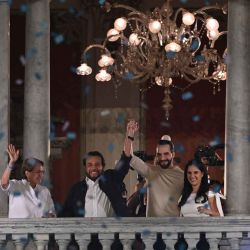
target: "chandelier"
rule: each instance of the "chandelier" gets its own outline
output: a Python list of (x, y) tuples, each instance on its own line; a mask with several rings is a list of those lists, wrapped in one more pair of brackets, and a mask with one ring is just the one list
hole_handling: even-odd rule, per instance
[[(187, 89), (193, 84), (202, 80), (212, 83), (214, 90), (220, 86), (220, 82), (226, 80), (226, 58), (227, 50), (225, 46), (226, 42), (221, 43), (216, 41), (224, 39), (227, 32), (226, 30), (219, 31), (220, 26), (218, 21), (210, 14), (220, 12), (227, 15), (227, 6), (206, 6), (197, 10), (191, 11), (181, 8), (174, 11), (170, 4), (170, 0), (167, 0), (160, 9), (157, 7), (151, 12), (144, 13), (135, 9), (130, 6), (116, 3), (112, 5), (106, 2), (106, 10), (109, 11), (113, 8), (120, 8), (125, 10), (126, 14), (115, 20), (114, 27), (108, 30), (106, 38), (102, 44), (92, 44), (83, 51), (81, 64), (77, 69), (77, 74), (82, 75), (88, 75), (92, 73), (92, 69), (87, 63), (89, 49), (96, 49), (100, 51), (100, 58), (98, 62), (100, 70), (94, 78), (98, 81), (109, 81), (115, 78), (114, 82), (125, 80), (139, 84), (141, 91), (145, 91), (155, 85), (163, 86), (164, 91), (163, 108), (166, 113), (167, 120), (172, 107), (170, 93), (171, 95), (171, 88), (176, 88), (182, 91)], [(179, 84), (181, 78), (182, 84)]]

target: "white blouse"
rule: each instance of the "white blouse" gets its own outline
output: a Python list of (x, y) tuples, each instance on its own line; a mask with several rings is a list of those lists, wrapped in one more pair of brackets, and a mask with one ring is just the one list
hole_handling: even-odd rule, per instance
[[(195, 203), (196, 193), (191, 193), (186, 202), (182, 207), (181, 205), (181, 216), (186, 217), (206, 217), (210, 215), (208, 215), (203, 213), (199, 213), (197, 208), (202, 206), (209, 209), (210, 207), (208, 201), (207, 201), (204, 203)], [(211, 191), (209, 191), (208, 194), (208, 198), (214, 196), (214, 193)]]
[(8, 193), (9, 197), (9, 218), (35, 218), (48, 217), (48, 214), (55, 214), (54, 204), (51, 198), (50, 192), (45, 186), (38, 185), (33, 189), (30, 185), (28, 181), (24, 179), (20, 180), (10, 180), (7, 188), (5, 189), (1, 186), (2, 190)]

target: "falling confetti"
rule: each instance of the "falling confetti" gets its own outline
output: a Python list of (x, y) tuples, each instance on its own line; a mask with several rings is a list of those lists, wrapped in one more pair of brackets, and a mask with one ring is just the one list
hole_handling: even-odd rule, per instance
[(21, 79), (16, 79), (15, 83), (17, 84), (15, 85), (22, 85), (23, 84), (23, 80)]
[(233, 154), (230, 152), (228, 152), (227, 155), (227, 160), (230, 162), (234, 161), (233, 160)]
[(69, 127), (70, 123), (69, 121), (65, 121), (65, 122), (62, 127), (62, 131), (66, 131)]
[(199, 122), (200, 120), (200, 116), (199, 115), (195, 115), (192, 117), (192, 121), (195, 122)]
[(185, 101), (189, 100), (193, 98), (193, 96), (192, 92), (189, 91), (182, 94), (182, 99)]
[(77, 137), (75, 132), (68, 132), (66, 136), (67, 136), (68, 139), (73, 140), (77, 138), (75, 137)]
[(125, 117), (123, 113), (119, 112), (117, 116), (117, 121), (119, 124), (123, 124), (125, 121)]
[(109, 152), (113, 152), (114, 148), (114, 146), (111, 142), (108, 146), (108, 150)]
[(4, 133), (2, 132), (0, 132), (0, 139), (1, 141), (4, 137)]
[(101, 116), (106, 116), (110, 114), (111, 113), (110, 110), (106, 110), (108, 109), (101, 111), (100, 115), (101, 113)]

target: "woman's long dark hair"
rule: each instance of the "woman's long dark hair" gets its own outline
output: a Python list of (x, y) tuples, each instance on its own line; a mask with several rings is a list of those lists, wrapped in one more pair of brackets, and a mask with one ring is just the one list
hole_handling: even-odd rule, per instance
[(196, 195), (195, 201), (196, 199), (197, 203), (201, 198), (201, 203), (203, 203), (207, 201), (208, 197), (207, 198), (207, 193), (209, 188), (208, 183), (208, 176), (206, 166), (205, 166), (200, 162), (196, 160), (190, 160), (187, 164), (185, 168), (184, 175), (184, 185), (182, 193), (181, 199), (178, 206), (180, 207), (184, 205), (192, 192), (192, 186), (188, 180), (187, 176), (188, 168), (192, 165), (196, 166), (203, 174), (203, 175), (200, 186)]

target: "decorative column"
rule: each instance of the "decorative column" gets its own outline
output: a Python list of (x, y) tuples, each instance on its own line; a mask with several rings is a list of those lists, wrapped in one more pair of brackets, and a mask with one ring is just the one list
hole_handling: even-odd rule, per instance
[(49, 0), (38, 0), (36, 1), (29, 1), (29, 7), (26, 16), (26, 56), (25, 79), (24, 110), (24, 158), (33, 156), (45, 162), (45, 166), (48, 166), (49, 152), (49, 145), (50, 101), (50, 13)]
[(250, 192), (249, 188), (250, 182), (250, 124), (250, 111), (249, 107), (250, 91), (250, 86), (249, 82), (250, 76), (250, 51), (249, 46), (250, 34), (249, 30), (250, 8), (250, 0), (229, 0), (228, 25), (228, 55), (226, 59), (228, 66), (227, 70), (228, 74), (226, 96), (226, 192), (227, 196), (226, 205), (228, 215), (250, 215), (250, 205), (249, 200)]
[[(10, 100), (9, 102), (10, 92), (10, 8), (7, 0), (0, 0), (0, 20), (1, 18), (0, 25), (0, 56), (1, 60), (0, 67), (0, 117), (1, 117), (0, 122), (0, 174), (1, 176), (7, 164), (8, 159), (6, 154), (6, 150), (9, 140), (9, 118), (10, 114), (9, 109)], [(8, 207), (7, 196), (0, 190), (0, 217), (7, 217)]]

